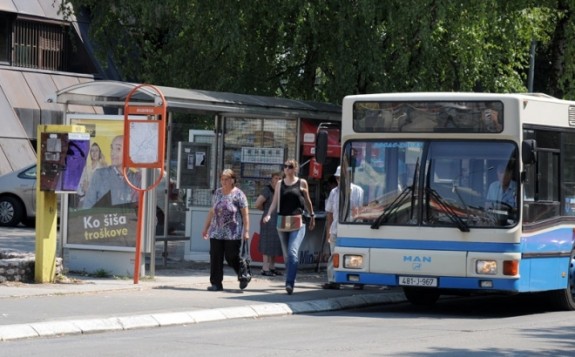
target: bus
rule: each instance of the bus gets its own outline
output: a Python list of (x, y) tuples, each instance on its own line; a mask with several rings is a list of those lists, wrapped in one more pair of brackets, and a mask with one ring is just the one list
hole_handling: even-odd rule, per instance
[[(401, 287), (410, 304), (432, 305), (443, 295), (548, 293), (548, 302), (558, 309), (575, 310), (575, 103), (540, 94), (424, 93), (349, 95), (344, 98), (342, 110), (342, 145), (339, 214), (336, 245), (333, 254), (336, 283)], [(359, 185), (364, 192), (364, 201), (358, 209), (350, 207), (349, 194), (351, 185)], [(321, 136), (318, 132), (318, 154), (322, 156)]]

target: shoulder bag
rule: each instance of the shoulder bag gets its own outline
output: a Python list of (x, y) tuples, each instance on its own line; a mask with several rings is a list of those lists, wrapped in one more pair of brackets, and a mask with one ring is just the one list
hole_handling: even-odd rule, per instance
[(295, 231), (300, 229), (302, 225), (302, 215), (293, 215), (287, 216), (277, 214), (277, 230), (283, 232)]

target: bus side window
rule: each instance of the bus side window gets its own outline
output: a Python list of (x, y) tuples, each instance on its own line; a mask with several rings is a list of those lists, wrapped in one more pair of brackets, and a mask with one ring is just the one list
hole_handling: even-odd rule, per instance
[(561, 134), (561, 178), (561, 183), (560, 187), (563, 191), (562, 195), (564, 207), (562, 213), (569, 216), (575, 216), (575, 137), (575, 133), (571, 132), (565, 132)]
[[(524, 223), (532, 223), (560, 216), (562, 214), (561, 209), (561, 204), (559, 196), (559, 150), (552, 148), (538, 148), (537, 156), (539, 160), (533, 165), (527, 166), (526, 171), (526, 179), (524, 183), (525, 204), (524, 207)], [(553, 136), (548, 135), (544, 132), (535, 132), (539, 136)], [(544, 141), (538, 139), (538, 143)]]

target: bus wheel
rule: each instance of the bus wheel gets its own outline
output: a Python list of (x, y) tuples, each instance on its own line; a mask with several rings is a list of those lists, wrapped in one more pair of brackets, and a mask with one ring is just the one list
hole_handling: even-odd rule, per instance
[(571, 311), (575, 310), (575, 250), (572, 250), (570, 257), (569, 265), (568, 270), (568, 283), (566, 288), (561, 290), (556, 290), (549, 292), (550, 296), (550, 300), (551, 304), (559, 310), (564, 310)]
[(414, 305), (426, 306), (430, 306), (435, 304), (439, 298), (440, 294), (438, 290), (434, 289), (424, 289), (420, 288), (404, 287), (403, 290), (406, 297), (409, 302)]

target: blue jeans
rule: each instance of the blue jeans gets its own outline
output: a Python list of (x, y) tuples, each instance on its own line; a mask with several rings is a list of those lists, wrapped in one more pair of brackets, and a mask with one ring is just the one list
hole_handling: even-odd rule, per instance
[(285, 232), (278, 231), (283, 253), (286, 270), (286, 286), (289, 285), (294, 286), (298, 268), (299, 258), (299, 250), (305, 236), (306, 230), (305, 224), (302, 224), (301, 228), (297, 231)]

